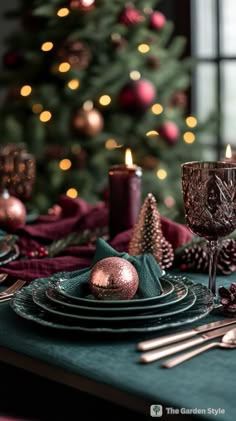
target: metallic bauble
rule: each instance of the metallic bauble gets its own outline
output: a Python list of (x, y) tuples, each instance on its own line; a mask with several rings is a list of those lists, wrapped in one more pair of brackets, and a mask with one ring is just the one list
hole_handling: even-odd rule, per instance
[(104, 124), (104, 120), (102, 114), (96, 109), (94, 108), (90, 110), (79, 109), (76, 112), (73, 118), (72, 124), (74, 132), (79, 135), (83, 134), (87, 136), (94, 136), (101, 132), (103, 128)]
[(138, 288), (139, 281), (138, 274), (134, 266), (129, 262), (125, 259), (118, 257), (109, 257), (102, 260), (95, 264), (91, 271), (89, 283), (92, 294), (98, 299), (103, 300), (127, 300), (132, 298), (135, 294)]
[(8, 191), (4, 190), (0, 197), (0, 228), (7, 231), (14, 231), (25, 224), (26, 218), (26, 209), (23, 203), (17, 198), (13, 196), (9, 195)]

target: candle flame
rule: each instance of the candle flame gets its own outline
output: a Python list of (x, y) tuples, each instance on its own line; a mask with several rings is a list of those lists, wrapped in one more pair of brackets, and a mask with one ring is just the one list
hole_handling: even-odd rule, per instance
[(232, 151), (231, 146), (229, 143), (226, 148), (225, 158), (230, 159), (232, 158)]
[(133, 164), (132, 154), (131, 149), (127, 148), (129, 149), (126, 149), (125, 156), (125, 164), (128, 166), (132, 166)]

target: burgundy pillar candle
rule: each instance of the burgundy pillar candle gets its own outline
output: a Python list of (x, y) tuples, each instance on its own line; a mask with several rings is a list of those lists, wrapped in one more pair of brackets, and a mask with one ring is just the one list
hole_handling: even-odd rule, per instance
[(109, 224), (110, 238), (113, 238), (117, 234), (133, 227), (136, 222), (141, 206), (141, 192), (142, 170), (139, 166), (132, 164), (114, 165), (109, 170)]

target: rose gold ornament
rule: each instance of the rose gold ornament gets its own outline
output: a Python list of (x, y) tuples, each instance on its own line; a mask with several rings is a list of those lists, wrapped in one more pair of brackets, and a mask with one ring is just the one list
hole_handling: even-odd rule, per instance
[(134, 266), (130, 262), (125, 259), (118, 257), (109, 257), (102, 260), (95, 264), (91, 272), (89, 281), (90, 287), (92, 293), (97, 299), (104, 300), (127, 300), (132, 298), (135, 294), (138, 288), (139, 279), (138, 274)]
[(15, 231), (21, 226), (25, 224), (26, 216), (26, 209), (24, 205), (20, 200), (13, 196), (10, 196), (7, 190), (4, 190), (0, 197), (0, 228), (9, 231)]
[(94, 108), (90, 110), (88, 110), (80, 109), (76, 111), (72, 123), (74, 130), (77, 134), (84, 134), (88, 136), (93, 136), (98, 134), (103, 128), (104, 122), (102, 114), (97, 110)]

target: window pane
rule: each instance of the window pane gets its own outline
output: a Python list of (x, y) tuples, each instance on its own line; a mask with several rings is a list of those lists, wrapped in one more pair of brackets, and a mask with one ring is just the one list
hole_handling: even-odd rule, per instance
[(230, 143), (236, 147), (236, 120), (235, 116), (236, 96), (236, 81), (235, 77), (236, 71), (236, 61), (227, 61), (229, 62), (224, 61), (222, 64), (222, 79), (223, 83), (222, 90), (222, 116), (223, 122), (222, 120), (223, 138), (225, 144)]
[(235, 26), (236, 18), (236, 0), (221, 0), (220, 4), (221, 8), (221, 21), (220, 19), (221, 25), (221, 55), (236, 55), (236, 41), (235, 43), (236, 35), (236, 24)]
[(216, 0), (191, 0), (191, 20), (193, 39), (193, 44), (192, 46), (194, 55), (202, 57), (211, 57), (215, 56), (216, 52)]
[(199, 120), (205, 120), (209, 114), (216, 110), (216, 68), (214, 64), (210, 63), (199, 63), (196, 68), (195, 77), (195, 107)]

